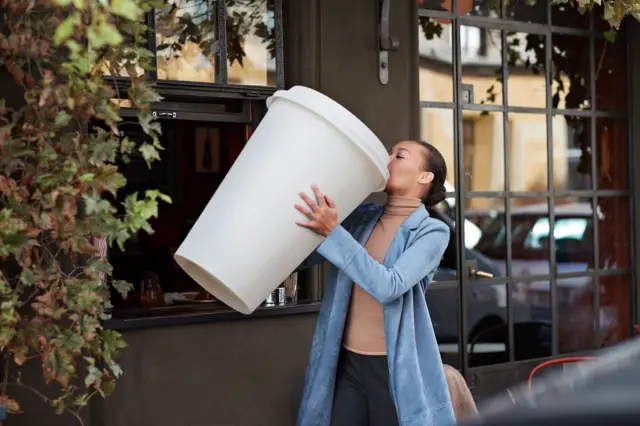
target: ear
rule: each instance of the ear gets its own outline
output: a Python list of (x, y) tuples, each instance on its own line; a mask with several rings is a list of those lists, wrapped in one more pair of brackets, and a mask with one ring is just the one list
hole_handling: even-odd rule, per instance
[(419, 183), (422, 184), (430, 184), (434, 179), (434, 174), (431, 172), (424, 172), (420, 174)]

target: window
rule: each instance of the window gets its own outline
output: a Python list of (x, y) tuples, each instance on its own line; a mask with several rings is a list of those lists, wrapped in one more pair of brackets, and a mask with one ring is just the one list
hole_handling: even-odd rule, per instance
[(186, 82), (190, 83), (274, 87), (282, 87), (284, 83), (282, 75), (283, 69), (281, 0), (169, 0), (165, 8), (156, 10), (147, 16), (147, 21), (154, 30), (149, 39), (148, 47), (155, 56), (156, 68), (149, 77), (160, 82)]

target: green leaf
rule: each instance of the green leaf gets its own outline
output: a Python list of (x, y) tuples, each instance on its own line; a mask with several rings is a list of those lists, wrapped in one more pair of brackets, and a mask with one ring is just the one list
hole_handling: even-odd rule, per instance
[(72, 117), (73, 116), (69, 115), (66, 111), (60, 111), (60, 112), (57, 116), (54, 123), (56, 126), (61, 127), (66, 126), (70, 121)]
[(157, 149), (152, 144), (144, 143), (139, 147), (139, 151), (144, 159), (149, 166), (154, 160), (160, 160), (160, 155)]
[(75, 27), (81, 23), (80, 13), (76, 12), (67, 17), (62, 23), (60, 23), (56, 29), (54, 37), (54, 44), (58, 45), (67, 40), (74, 33)]
[(85, 173), (79, 177), (80, 182), (85, 183), (89, 183), (94, 181), (95, 179), (95, 174), (93, 173)]
[(143, 14), (143, 10), (139, 7), (135, 1), (131, 0), (111, 0), (111, 11), (115, 14), (123, 17), (128, 19), (132, 21), (138, 21)]
[(604, 9), (603, 16), (604, 20), (609, 21), (613, 18), (615, 14), (613, 6), (611, 3), (608, 2), (604, 4)]
[(113, 287), (123, 298), (125, 298), (126, 300), (129, 291), (133, 290), (133, 285), (130, 283), (126, 281), (122, 280), (115, 280), (111, 283)]
[(20, 275), (20, 281), (23, 283), (28, 286), (33, 286), (35, 283), (35, 275), (32, 269), (28, 268), (23, 268)]
[(103, 22), (91, 26), (87, 28), (87, 37), (89, 41), (89, 45), (94, 49), (100, 48), (106, 45), (109, 46), (116, 46), (122, 43), (124, 39), (119, 30), (113, 25), (107, 22)]
[(614, 29), (610, 29), (612, 30), (608, 30), (603, 33), (605, 39), (610, 43), (615, 43), (617, 36), (617, 31)]

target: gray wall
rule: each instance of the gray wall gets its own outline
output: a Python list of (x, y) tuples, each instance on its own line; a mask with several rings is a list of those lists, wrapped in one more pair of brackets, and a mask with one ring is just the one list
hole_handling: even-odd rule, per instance
[(399, 50), (390, 53), (390, 82), (386, 85), (381, 85), (378, 80), (377, 56), (378, 22), (377, 1), (365, 0), (284, 0), (285, 73), (287, 86), (302, 84), (319, 90), (342, 104), (367, 124), (388, 147), (403, 139), (414, 138), (419, 135), (418, 110), (418, 57), (416, 24), (417, 20), (417, 3), (412, 1), (400, 2), (392, 1), (391, 12), (391, 35), (400, 39)]
[(125, 373), (119, 382), (115, 392), (104, 404), (104, 423), (92, 421), (92, 426), (281, 426), (294, 425), (299, 404), (312, 336), (317, 316), (313, 313), (288, 316), (126, 331), (122, 334), (130, 346), (119, 360)]

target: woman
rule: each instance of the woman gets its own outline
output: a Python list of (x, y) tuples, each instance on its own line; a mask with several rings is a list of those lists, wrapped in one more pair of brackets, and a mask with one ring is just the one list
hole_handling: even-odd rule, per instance
[(312, 348), (297, 426), (444, 426), (456, 423), (440, 356), (426, 304), (424, 291), (431, 280), (449, 241), (449, 229), (444, 223), (429, 216), (421, 201), (431, 207), (445, 198), (446, 163), (436, 147), (424, 142), (404, 141), (392, 148), (388, 167), (390, 175), (386, 188), (389, 197), (386, 205), (366, 204), (358, 208), (340, 226), (336, 207), (330, 196), (313, 187), (315, 200), (303, 193), (299, 194), (306, 204), (294, 206), (310, 220), (297, 224), (327, 237), (303, 267), (329, 260), (334, 267), (327, 283)]

